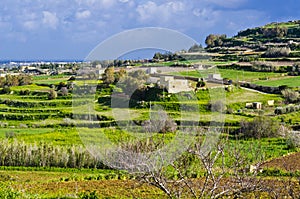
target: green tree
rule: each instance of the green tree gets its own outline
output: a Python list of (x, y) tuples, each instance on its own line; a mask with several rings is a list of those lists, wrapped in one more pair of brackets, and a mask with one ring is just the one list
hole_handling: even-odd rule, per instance
[(19, 81), (17, 76), (8, 74), (7, 76), (6, 74), (6, 85), (9, 86), (18, 86), (19, 85)]
[(137, 70), (133, 72), (128, 75), (136, 79), (140, 80), (144, 80), (144, 82), (147, 78), (147, 76), (145, 72), (146, 71), (141, 70)]
[(138, 89), (139, 89), (143, 86), (139, 80), (130, 76), (125, 76), (127, 77), (124, 77), (121, 81), (119, 85), (124, 93), (128, 95), (133, 93)]
[(0, 77), (0, 86), (1, 88), (4, 87), (6, 81), (4, 77)]
[(164, 57), (162, 53), (158, 52), (154, 54), (153, 59), (159, 60), (164, 59)]
[(190, 48), (188, 51), (189, 52), (200, 52), (204, 51), (204, 50), (201, 44), (200, 45), (196, 44), (195, 44), (191, 47)]
[(33, 84), (32, 83), (33, 80), (31, 76), (27, 75), (19, 75), (18, 78), (19, 84), (20, 86), (27, 85)]
[(126, 76), (127, 73), (125, 69), (123, 68), (121, 68), (115, 75), (115, 82), (118, 82), (119, 81)]
[(205, 42), (207, 46), (207, 47), (211, 47), (222, 46), (227, 36), (225, 34), (219, 35), (215, 34), (211, 34), (207, 36)]
[(105, 84), (111, 84), (115, 82), (115, 74), (114, 74), (115, 72), (114, 67), (108, 67), (107, 69), (106, 67), (105, 73), (103, 75), (103, 80)]
[(264, 37), (279, 37), (279, 38), (283, 37), (287, 35), (287, 28), (285, 27), (279, 27), (277, 24), (275, 27), (269, 28), (265, 28), (262, 30)]

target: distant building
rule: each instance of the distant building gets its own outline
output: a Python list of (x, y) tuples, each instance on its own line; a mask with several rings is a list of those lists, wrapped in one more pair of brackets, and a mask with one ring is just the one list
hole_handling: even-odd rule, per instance
[(253, 103), (246, 103), (246, 106), (244, 107), (251, 109), (249, 108), (253, 108)]
[(268, 100), (267, 102), (268, 106), (274, 106), (275, 101), (273, 100)]
[(246, 108), (251, 108), (259, 110), (263, 109), (262, 108), (262, 103), (260, 102), (254, 102), (252, 103), (246, 103)]
[(223, 78), (222, 79), (221, 74), (209, 74), (208, 76), (208, 80), (222, 80)]
[(151, 67), (146, 70), (146, 74), (156, 74), (157, 72), (157, 68), (153, 67)]
[(254, 102), (253, 105), (254, 110), (255, 109), (260, 109), (258, 110), (262, 109), (262, 103), (260, 102)]
[(182, 79), (174, 79), (174, 77), (172, 76), (161, 76), (160, 79), (160, 85), (164, 87), (168, 90), (168, 93), (177, 93), (186, 91), (190, 91), (194, 90), (190, 87), (188, 80)]
[(28, 74), (37, 75), (47, 74), (47, 72), (42, 71), (44, 70), (33, 68), (35, 69), (30, 69), (26, 68), (24, 71), (24, 73)]
[(203, 70), (204, 68), (202, 64), (194, 64), (193, 68), (194, 66), (194, 68), (199, 70)]

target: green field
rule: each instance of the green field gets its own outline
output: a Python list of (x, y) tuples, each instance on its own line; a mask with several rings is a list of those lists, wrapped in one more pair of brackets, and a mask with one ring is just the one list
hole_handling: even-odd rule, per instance
[(296, 76), (298, 77), (286, 77), (278, 79), (271, 80), (273, 79), (268, 80), (256, 81), (253, 83), (260, 85), (269, 86), (273, 86), (277, 87), (282, 85), (286, 85), (290, 87), (299, 87), (300, 85), (300, 76)]
[(279, 73), (265, 72), (257, 72), (241, 71), (229, 69), (220, 69), (214, 68), (216, 69), (206, 70), (191, 71), (174, 73), (171, 74), (177, 75), (206, 78), (209, 75), (207, 74), (212, 74), (216, 73), (217, 74), (221, 74), (221, 77), (230, 79), (234, 81), (247, 81), (251, 82), (259, 80), (261, 78), (272, 78), (281, 77), (281, 74)]
[[(34, 83), (43, 83), (43, 87), (36, 84), (12, 87), (10, 94), (0, 94), (0, 127), (0, 184), (0, 198), (88, 198), (95, 194), (101, 198), (167, 198), (166, 194), (156, 187), (141, 183), (135, 179), (136, 175), (131, 175), (127, 173), (108, 169), (94, 156), (85, 149), (87, 143), (96, 143), (104, 138), (109, 140), (109, 145), (122, 143), (122, 146), (131, 143), (138, 149), (148, 144), (150, 148), (164, 146), (174, 141), (175, 133), (171, 132), (157, 133), (148, 138), (145, 132), (133, 133), (130, 128), (132, 120), (141, 131), (143, 122), (150, 119), (152, 114), (157, 113), (157, 110), (150, 110), (151, 106), (157, 106), (166, 112), (171, 119), (183, 125), (183, 130), (193, 128), (188, 122), (202, 122), (198, 125), (205, 129), (222, 115), (225, 127), (222, 133), (220, 142), (224, 142), (224, 159), (216, 161), (216, 169), (220, 169), (223, 160), (227, 167), (225, 176), (229, 176), (233, 172), (230, 166), (234, 161), (233, 153), (238, 145), (240, 154), (247, 160), (247, 164), (254, 164), (260, 161), (272, 159), (299, 150), (294, 148), (289, 148), (285, 138), (242, 139), (237, 131), (241, 121), (251, 121), (255, 117), (261, 114), (269, 115), (278, 121), (299, 122), (299, 112), (274, 117), (274, 107), (266, 106), (268, 100), (275, 100), (275, 106), (282, 104), (283, 99), (281, 95), (264, 94), (235, 87), (229, 92), (222, 87), (206, 90), (201, 90), (195, 93), (196, 99), (192, 101), (186, 93), (174, 94), (154, 93), (162, 96), (151, 102), (150, 107), (114, 108), (109, 107), (110, 97), (113, 86), (102, 87), (97, 91), (92, 112), (90, 104), (80, 103), (73, 107), (72, 90), (65, 96), (60, 95), (55, 99), (47, 99), (51, 84), (57, 85), (68, 78), (60, 76), (52, 79), (51, 76), (34, 77)], [(204, 77), (212, 73), (220, 72), (222, 77), (234, 80), (245, 80), (254, 82), (261, 78), (276, 78), (282, 75), (277, 73), (262, 73), (222, 69), (216, 70), (196, 71), (175, 73), (183, 76)], [(206, 174), (205, 170), (199, 159), (187, 156), (189, 162), (184, 170), (185, 174), (193, 180), (201, 182)], [(208, 108), (209, 102), (218, 100), (222, 101), (226, 107), (224, 113), (213, 112)], [(245, 109), (246, 103), (261, 101), (265, 107), (263, 111)], [(178, 178), (178, 172), (166, 166), (166, 172), (171, 181)], [(72, 118), (73, 109), (80, 111), (82, 118)], [(97, 116), (97, 120), (90, 120), (87, 113), (91, 113)], [(84, 95), (77, 101), (84, 102), (90, 95)], [(19, 91), (30, 90), (29, 94), (21, 95)], [(206, 135), (201, 134), (197, 139), (206, 139)], [(117, 125), (113, 122), (117, 119), (121, 123)], [(101, 129), (96, 125), (107, 125)], [(82, 85), (84, 81), (79, 81), (77, 85)], [(186, 158), (184, 153), (179, 159)], [(4, 194), (12, 194), (8, 196)]]

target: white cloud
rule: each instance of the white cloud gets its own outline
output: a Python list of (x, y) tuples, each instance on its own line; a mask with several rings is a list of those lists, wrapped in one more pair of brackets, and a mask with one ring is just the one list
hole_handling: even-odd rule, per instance
[(173, 14), (177, 14), (185, 10), (185, 6), (183, 2), (173, 1), (175, 2), (169, 2), (159, 5), (152, 1), (149, 1), (144, 4), (139, 5), (136, 9), (140, 17), (141, 22), (142, 21), (145, 21), (155, 19), (161, 19), (164, 21), (166, 21), (170, 19)]
[(101, 4), (104, 8), (112, 8), (110, 7), (114, 6), (115, 2), (115, 0), (100, 0)]
[(76, 18), (80, 20), (81, 19), (86, 19), (90, 17), (91, 16), (91, 12), (88, 10), (84, 10), (86, 11), (80, 11), (76, 13)]
[(206, 0), (207, 2), (215, 4), (219, 6), (225, 7), (228, 8), (234, 8), (238, 7), (246, 2), (248, 0)]
[(43, 24), (44, 24), (48, 27), (53, 28), (51, 29), (56, 29), (59, 23), (59, 20), (57, 16), (56, 17), (56, 13), (54, 13), (47, 11), (43, 11)]
[(25, 21), (23, 25), (26, 29), (31, 30), (32, 30), (36, 29), (38, 25), (36, 21)]
[(198, 8), (193, 10), (193, 14), (198, 17), (205, 17), (205, 18), (212, 14), (214, 11), (212, 9), (208, 8), (204, 8), (200, 9)]
[(116, 1), (117, 0), (76, 0), (77, 4), (80, 6), (86, 6), (90, 8), (102, 8), (106, 9), (110, 8), (115, 5)]

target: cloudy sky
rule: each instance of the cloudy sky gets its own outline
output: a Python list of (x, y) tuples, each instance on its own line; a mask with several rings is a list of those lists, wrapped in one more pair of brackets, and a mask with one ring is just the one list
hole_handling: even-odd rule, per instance
[(198, 42), (203, 44), (206, 36), (210, 33), (221, 33), (230, 36), (235, 34), (240, 30), (250, 27), (255, 27), (268, 23), (300, 19), (300, 4), (298, 0), (184, 0), (66, 0), (1, 0), (0, 5), (0, 60), (13, 59), (84, 59), (95, 46), (113, 35), (128, 29), (148, 27), (158, 27), (167, 28), (179, 31), (189, 36)]

